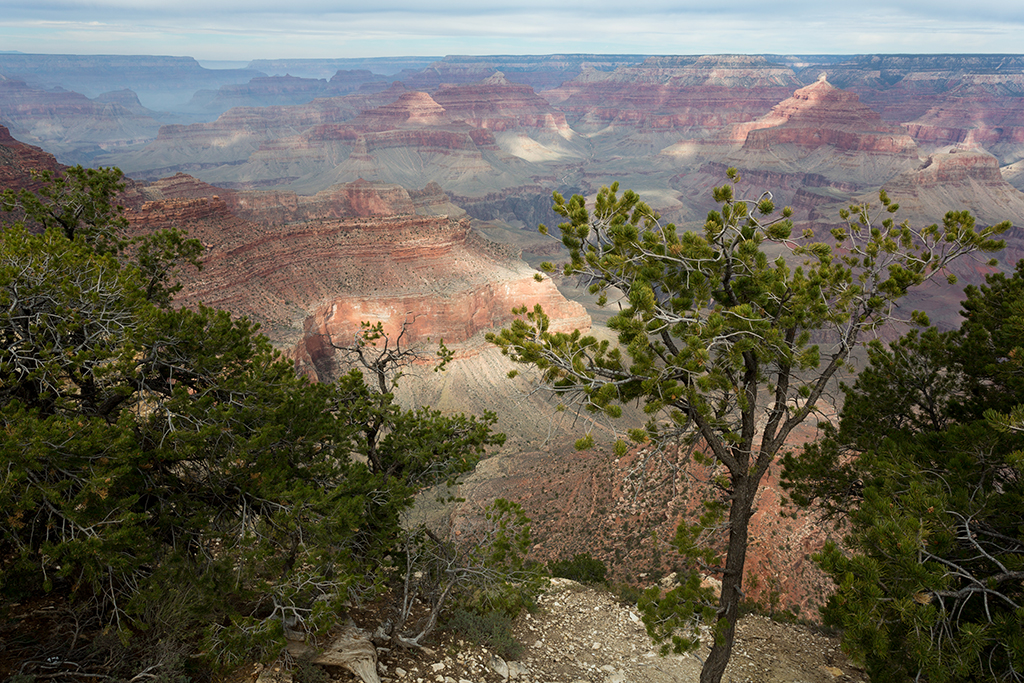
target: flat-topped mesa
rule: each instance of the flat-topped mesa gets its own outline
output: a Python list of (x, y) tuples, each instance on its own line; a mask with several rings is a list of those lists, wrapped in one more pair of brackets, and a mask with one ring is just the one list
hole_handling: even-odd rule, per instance
[(898, 183), (905, 182), (921, 187), (936, 187), (948, 184), (959, 184), (970, 182), (1009, 187), (1001, 173), (997, 159), (991, 154), (983, 150), (977, 149), (962, 150), (958, 149), (951, 149), (946, 151), (930, 155), (922, 168), (915, 173), (903, 176), (894, 182)]
[(502, 72), (498, 71), (480, 82), (463, 85), (444, 85), (433, 94), (433, 98), (445, 109), (452, 120), (463, 121), (473, 127), (501, 131), (522, 127), (551, 129), (567, 135), (571, 132), (563, 114), (554, 111), (546, 100), (540, 96), (528, 85), (510, 82)]
[(371, 130), (385, 130), (409, 125), (416, 126), (443, 126), (451, 123), (451, 119), (447, 114), (445, 108), (428, 94), (424, 92), (413, 91), (404, 93), (395, 101), (362, 113), (350, 122), (353, 127)]
[(289, 132), (305, 129), (312, 126), (334, 124), (353, 119), (367, 106), (376, 106), (394, 100), (405, 89), (398, 87), (384, 92), (365, 95), (315, 99), (310, 103), (301, 105), (254, 107), (233, 107), (222, 114), (214, 121), (205, 123), (164, 125), (160, 128), (156, 144), (186, 144), (225, 147), (243, 138), (261, 141)]
[(135, 191), (126, 201), (132, 226), (139, 230), (173, 226), (183, 228), (207, 246), (203, 270), (189, 279), (178, 301), (183, 305), (205, 304), (250, 317), (309, 374), (328, 380), (336, 369), (330, 342), (351, 346), (362, 321), (381, 322), (391, 334), (408, 324), (403, 343), (418, 344), (443, 339), (461, 354), (473, 354), (483, 343), (479, 333), (510, 323), (513, 307), (542, 305), (558, 330), (589, 329), (590, 320), (583, 306), (565, 299), (550, 280), (535, 282), (534, 273), (511, 248), (492, 243), (471, 231), (468, 220), (441, 215), (420, 215), (446, 199), (435, 185), (413, 196), (402, 187), (358, 181), (305, 197), (286, 192), (237, 192), (189, 181), (181, 174)]
[(886, 184), (886, 188), (892, 198), (900, 204), (902, 216), (924, 216), (929, 221), (938, 222), (947, 211), (970, 210), (980, 223), (991, 225), (1008, 219), (1017, 225), (1024, 225), (1024, 195), (1004, 179), (996, 157), (984, 150), (974, 149), (966, 150), (953, 147), (941, 150), (928, 156), (922, 165), (899, 175)]
[(319, 127), (333, 129), (356, 117), (361, 111), (394, 101), (406, 90), (399, 84), (384, 91), (318, 99), (303, 105), (258, 107), (235, 107), (225, 112), (212, 122), (161, 126), (157, 138), (143, 148), (117, 156), (116, 162), (125, 172), (142, 179), (156, 180), (178, 171), (195, 173), (207, 168), (229, 168), (242, 164), (261, 148), (278, 140), (287, 140), (291, 146), (300, 140), (298, 134)]
[(861, 103), (857, 94), (832, 87), (823, 75), (812, 85), (796, 90), (793, 96), (775, 106), (769, 114), (757, 120), (735, 126), (732, 135), (734, 141), (743, 143), (744, 150), (766, 150), (778, 145), (789, 144), (811, 148), (828, 145), (844, 151), (916, 156), (917, 150), (913, 139), (900, 128), (883, 122), (879, 114)]
[(60, 89), (46, 90), (29, 85), (22, 81), (0, 75), (0, 106), (3, 120), (10, 129), (23, 140), (45, 145), (48, 150), (62, 156), (85, 152), (94, 154), (98, 148), (118, 148), (151, 141), (156, 135), (160, 125), (149, 111), (141, 106), (134, 92), (122, 91), (101, 94), (95, 101), (79, 93)]
[(303, 105), (317, 98), (337, 97), (357, 92), (375, 92), (388, 88), (387, 77), (371, 73), (367, 70), (338, 70), (331, 79), (294, 77), (288, 74), (254, 78), (246, 83), (227, 84), (215, 91), (201, 90), (193, 96), (190, 106), (206, 110), (223, 112), (235, 107), (261, 107), (277, 105)]
[(972, 83), (959, 85), (953, 93), (945, 93), (944, 99), (915, 120), (904, 123), (904, 127), (921, 145), (930, 148), (934, 146), (959, 145), (967, 147), (983, 147), (995, 154), (1005, 163), (1019, 160), (1024, 149), (1024, 109), (1020, 105), (1024, 91), (1024, 74), (1020, 74), (1017, 83), (1006, 83), (1004, 77), (998, 77), (1002, 82), (994, 83), (996, 77), (984, 75), (973, 77)]

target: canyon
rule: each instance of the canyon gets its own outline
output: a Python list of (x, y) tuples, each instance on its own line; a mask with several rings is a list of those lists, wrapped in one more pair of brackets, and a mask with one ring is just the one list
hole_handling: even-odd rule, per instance
[[(607, 314), (571, 282), (535, 276), (534, 265), (563, 257), (559, 242), (536, 234), (537, 223), (557, 224), (550, 193), (589, 195), (617, 180), (683, 229), (699, 229), (728, 168), (738, 168), (745, 196), (771, 191), (777, 204), (792, 206), (797, 229), (823, 235), (840, 223), (839, 210), (852, 203), (875, 203), (882, 188), (902, 207), (899, 216), (918, 226), (939, 222), (947, 211), (969, 209), (982, 224), (1013, 221), (996, 268), (1009, 269), (1024, 253), (1024, 56), (956, 56), (874, 55), (845, 57), (560, 55), (253, 62), (249, 68), (216, 72), (187, 59), (142, 59), (132, 69), (116, 60), (0, 56), (0, 182), (5, 187), (31, 187), (26, 169), (58, 168), (58, 162), (120, 166), (130, 178), (122, 200), (134, 230), (182, 227), (206, 246), (203, 271), (189, 275), (180, 305), (213, 305), (250, 318), (308, 375), (325, 382), (344, 369), (341, 348), (355, 343), (363, 322), (381, 323), (389, 335), (422, 350), (424, 362), (410, 369), (397, 389), (402, 402), (455, 411), (496, 410), (510, 443), (464, 483), (460, 515), (469, 515), (490, 499), (514, 490), (539, 529), (536, 557), (547, 560), (587, 551), (607, 562), (617, 578), (653, 582), (676, 562), (666, 544), (679, 520), (693, 515), (708, 473), (638, 449), (618, 459), (607, 445), (613, 426), (597, 424), (598, 447), (578, 454), (570, 442), (583, 428), (530, 386), (529, 376), (509, 380), (510, 364), (482, 335), (511, 321), (513, 306), (542, 304), (559, 330), (592, 328), (601, 335)], [(810, 517), (780, 517), (783, 503), (774, 484), (762, 492), (748, 568), (761, 581), (752, 598), (781, 594), (785, 603), (810, 616), (829, 588), (807, 558), (831, 531)], [(957, 263), (958, 287), (928, 287), (910, 301), (946, 329), (958, 324), (957, 303), (962, 284), (977, 283), (994, 268), (978, 260)], [(441, 338), (457, 355), (446, 372), (434, 374), (428, 361)], [(810, 425), (792, 445), (816, 436)]]

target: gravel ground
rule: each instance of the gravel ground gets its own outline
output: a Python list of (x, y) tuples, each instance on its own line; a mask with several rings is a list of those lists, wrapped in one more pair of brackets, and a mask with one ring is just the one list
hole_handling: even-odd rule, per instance
[[(379, 652), (378, 672), (383, 683), (570, 683), (696, 683), (699, 679), (701, 651), (693, 655), (661, 657), (648, 637), (635, 607), (621, 605), (611, 594), (558, 578), (541, 598), (539, 611), (521, 615), (515, 625), (515, 636), (526, 648), (516, 661), (505, 661), (483, 648), (445, 634), (428, 652)], [(838, 640), (805, 626), (778, 623), (762, 616), (748, 616), (741, 620), (732, 659), (723, 680), (727, 683), (840, 683), (867, 680), (862, 671), (852, 666), (840, 651)], [(358, 679), (346, 671), (328, 671), (332, 681), (353, 681)]]

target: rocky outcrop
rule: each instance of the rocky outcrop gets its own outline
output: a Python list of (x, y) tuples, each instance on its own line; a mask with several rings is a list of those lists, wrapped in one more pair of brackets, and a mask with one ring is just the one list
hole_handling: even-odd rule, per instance
[[(353, 119), (362, 112), (395, 101), (405, 90), (399, 85), (384, 91), (318, 99), (302, 106), (242, 107), (230, 109), (214, 121), (206, 123), (165, 125), (161, 127), (155, 140), (140, 150), (99, 158), (102, 163), (113, 163), (139, 179), (155, 180), (179, 172), (201, 172), (206, 179), (223, 184), (225, 180), (238, 181), (238, 174), (218, 172), (222, 168), (243, 165), (254, 153), (276, 140), (297, 140), (296, 136), (306, 131), (333, 126)], [(277, 173), (268, 178), (278, 185), (288, 183), (288, 176), (282, 181), (282, 173)]]
[[(460, 489), (459, 496), (467, 500), (457, 511), (456, 520), (471, 519), (488, 502), (512, 489), (533, 523), (535, 541), (532, 556), (544, 562), (568, 558), (585, 552), (607, 564), (611, 581), (647, 586), (683, 563), (670, 544), (680, 522), (695, 523), (704, 512), (703, 501), (718, 498), (714, 468), (702, 466), (674, 448), (635, 448), (620, 458), (607, 446), (576, 452), (570, 438), (549, 442), (547, 450), (508, 450), (481, 464)], [(809, 555), (820, 550), (826, 538), (836, 538), (837, 532), (814, 516), (786, 506), (775, 467), (762, 482), (750, 522), (750, 535), (745, 578), (758, 577), (744, 582), (746, 598), (768, 604), (771, 592), (776, 592), (784, 605), (812, 618), (831, 590), (829, 580), (814, 564)], [(796, 448), (817, 437), (816, 419), (792, 434), (787, 447)], [(707, 541), (724, 554), (726, 540), (725, 533), (707, 536)], [(627, 423), (640, 423), (642, 416), (627, 416)], [(603, 427), (594, 425), (599, 439)], [(584, 429), (576, 423), (577, 434)]]
[(942, 102), (933, 106), (923, 115), (903, 125), (919, 144), (932, 148), (955, 145), (966, 148), (979, 147), (988, 150), (1004, 161), (1013, 162), (1024, 157), (1024, 73), (1015, 77), (1014, 92), (1008, 92), (1006, 78), (993, 76), (976, 76), (970, 85), (962, 85), (954, 92), (946, 94)]
[(155, 56), (149, 55), (72, 55), (0, 53), (0, 74), (49, 90), (57, 88), (81, 93), (88, 97), (95, 97), (103, 93), (127, 88), (137, 93), (145, 106), (155, 110), (174, 110), (189, 99), (198, 89), (217, 89), (224, 84), (244, 82), (266, 74), (253, 69), (205, 69), (192, 57)]
[[(890, 55), (869, 55), (846, 58), (825, 66), (830, 74), (830, 81), (838, 87), (858, 93), (865, 104), (880, 112), (884, 120), (895, 122), (910, 122), (924, 115), (930, 108), (941, 105), (952, 97), (956, 99), (958, 91), (981, 88), (993, 94), (997, 91), (1012, 97), (1024, 95), (1024, 59), (1019, 55), (980, 54)], [(813, 80), (823, 67), (808, 65), (802, 72)]]
[(433, 182), (466, 195), (481, 194), (506, 186), (527, 184), (530, 171), (521, 165), (524, 158), (577, 156), (575, 136), (562, 118), (529, 88), (496, 78), (478, 85), (448, 88), (441, 92), (458, 114), (458, 120), (426, 92), (409, 92), (399, 84), (382, 93), (322, 99), (300, 107), (235, 108), (211, 123), (161, 127), (159, 138), (145, 149), (124, 159), (125, 170), (143, 179), (184, 171), (194, 173), (217, 185), (241, 189), (286, 185), (307, 193), (361, 178), (410, 186)]
[(60, 167), (54, 156), (45, 152), (40, 148), (20, 142), (11, 136), (10, 131), (0, 124), (0, 188), (17, 190), (35, 188), (38, 183), (32, 176), (33, 172), (47, 171), (57, 171)]
[(752, 119), (764, 113), (783, 96), (800, 84), (790, 68), (771, 64), (762, 57), (740, 56), (703, 56), (699, 57), (650, 57), (640, 64), (620, 67), (611, 72), (588, 69), (572, 81), (541, 94), (567, 116), (574, 127), (594, 127), (613, 124), (671, 129), (716, 128)]
[(438, 88), (453, 84), (469, 84), (485, 79), (500, 71), (515, 82), (528, 85), (538, 92), (558, 86), (575, 78), (587, 69), (613, 70), (617, 67), (630, 65), (643, 61), (644, 57), (635, 55), (593, 54), (555, 54), (543, 55), (448, 56), (415, 73), (411, 72), (404, 74), (402, 79), (409, 87), (432, 92)]
[[(862, 192), (870, 188), (876, 189), (898, 174), (914, 169), (920, 162), (917, 146), (905, 131), (882, 120), (879, 114), (860, 102), (856, 93), (837, 89), (821, 74), (818, 81), (795, 91), (792, 96), (780, 102), (766, 116), (732, 127), (731, 141), (742, 146), (725, 156), (720, 163), (750, 171), (755, 176), (767, 173), (790, 177), (781, 183), (785, 188), (800, 191), (808, 186), (800, 180), (806, 178), (810, 185), (828, 189), (829, 196)], [(788, 196), (778, 201), (790, 202)]]
[(406, 92), (393, 102), (362, 113), (352, 121), (352, 127), (368, 130), (383, 131), (406, 126), (439, 126), (450, 124), (451, 120), (443, 106), (425, 92)]
[(433, 57), (388, 57), (356, 57), (319, 59), (313, 58), (277, 59), (259, 59), (251, 61), (247, 67), (272, 76), (290, 75), (303, 78), (330, 79), (340, 71), (368, 71), (374, 74), (406, 74), (420, 71), (435, 61)]
[(81, 94), (61, 89), (45, 90), (31, 86), (22, 81), (0, 75), (0, 122), (21, 139), (50, 151), (67, 163), (79, 163), (104, 148), (111, 149), (144, 144), (155, 137), (160, 125), (150, 112), (141, 106), (134, 92), (124, 91), (103, 94), (94, 101)]
[(452, 120), (460, 120), (474, 127), (496, 131), (504, 131), (518, 127), (543, 128), (558, 132), (566, 136), (573, 135), (562, 113), (554, 111), (545, 99), (537, 95), (531, 86), (511, 83), (502, 72), (497, 72), (476, 84), (443, 87), (434, 93), (433, 98), (447, 113)]
[[(358, 336), (363, 322), (380, 323), (394, 339), (404, 327), (406, 340), (412, 344), (443, 339), (448, 345), (467, 343), (479, 332), (503, 326), (512, 320), (512, 308), (540, 304), (554, 320), (553, 329), (564, 331), (589, 327), (589, 318), (580, 305), (564, 299), (550, 280), (537, 283), (531, 270), (508, 250), (483, 240), (470, 230), (468, 221), (451, 222), (445, 217), (398, 217), (346, 226), (345, 235), (340, 235), (334, 252), (339, 261), (338, 292), (314, 309), (304, 322), (303, 341), (296, 358), (316, 368), (319, 376), (332, 376), (334, 352), (331, 343), (351, 347)], [(473, 352), (472, 344), (462, 352)]]
[(825, 145), (835, 147), (838, 151), (877, 154), (917, 156), (916, 146), (910, 136), (898, 128), (882, 122), (880, 115), (861, 103), (855, 93), (834, 88), (823, 75), (816, 83), (797, 90), (792, 97), (776, 105), (769, 114), (755, 121), (734, 126), (732, 139), (743, 142), (744, 151), (766, 150), (776, 146), (790, 144), (807, 148), (815, 148)]
[(198, 91), (189, 103), (189, 107), (220, 113), (236, 107), (255, 107), (301, 105), (319, 98), (338, 97), (358, 92), (365, 94), (386, 90), (389, 81), (387, 77), (361, 69), (357, 70), (338, 70), (330, 79), (320, 78), (304, 78), (287, 75), (255, 78), (244, 84), (225, 85), (216, 91), (206, 90)]
[(996, 158), (982, 149), (966, 150), (955, 148), (948, 148), (928, 156), (919, 167), (898, 176), (887, 184), (888, 193), (901, 205), (901, 212), (933, 216), (935, 221), (949, 211), (970, 210), (981, 223), (991, 225), (1008, 219), (1017, 225), (1024, 225), (1024, 193), (1014, 187), (1003, 178)]
[(288, 349), (306, 371), (328, 379), (335, 371), (333, 342), (350, 346), (364, 321), (383, 324), (388, 333), (396, 333), (405, 325), (405, 343), (418, 344), (443, 339), (463, 354), (474, 352), (478, 333), (509, 323), (513, 307), (541, 304), (552, 318), (554, 329), (589, 328), (589, 318), (581, 305), (566, 300), (549, 280), (535, 282), (534, 272), (519, 259), (517, 253), (476, 236), (466, 220), (456, 220), (444, 215), (416, 215), (417, 205), (427, 208), (441, 201), (436, 187), (411, 196), (403, 188), (362, 182), (336, 187), (309, 197), (280, 192), (257, 193), (224, 191), (177, 176), (144, 188), (128, 199), (130, 223), (139, 230), (173, 226), (185, 229), (208, 247), (202, 272), (189, 279), (179, 299), (183, 305), (203, 303), (255, 319), (275, 342)]

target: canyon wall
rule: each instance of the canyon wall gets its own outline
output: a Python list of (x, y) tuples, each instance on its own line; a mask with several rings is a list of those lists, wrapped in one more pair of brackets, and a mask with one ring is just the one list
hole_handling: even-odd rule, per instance
[(436, 188), (412, 196), (401, 187), (358, 182), (333, 188), (310, 197), (281, 192), (237, 192), (209, 186), (183, 174), (153, 184), (132, 189), (125, 198), (132, 229), (141, 231), (167, 227), (183, 228), (207, 247), (202, 272), (190, 276), (178, 300), (183, 305), (205, 304), (259, 321), (265, 333), (292, 356), (304, 371), (326, 380), (337, 374), (334, 345), (352, 346), (360, 333), (362, 322), (380, 323), (393, 338), (404, 330), (404, 343), (416, 346), (445, 340), (459, 355), (473, 354), (483, 344), (481, 333), (510, 323), (513, 307), (541, 305), (552, 318), (554, 330), (588, 329), (589, 317), (581, 305), (564, 299), (550, 279), (534, 280), (535, 272), (519, 259), (517, 251), (491, 242), (473, 232), (468, 220), (430, 213), (439, 199)]

